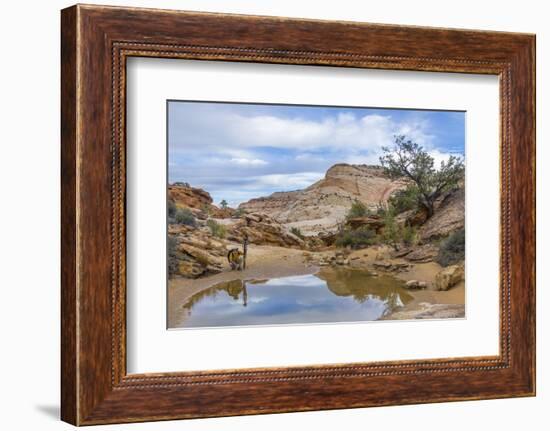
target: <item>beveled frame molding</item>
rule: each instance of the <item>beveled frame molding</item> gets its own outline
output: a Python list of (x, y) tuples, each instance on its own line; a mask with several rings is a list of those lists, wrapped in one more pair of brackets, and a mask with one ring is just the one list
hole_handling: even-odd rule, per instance
[[(62, 369), (61, 419), (76, 425), (389, 405), (535, 395), (535, 39), (534, 35), (245, 16), (159, 10), (77, 5), (62, 11)], [(126, 59), (131, 56), (388, 69), (492, 74), (500, 76), (501, 136), (501, 207), (500, 352), (498, 356), (274, 368), (128, 375), (126, 371), (125, 270), (125, 139)]]

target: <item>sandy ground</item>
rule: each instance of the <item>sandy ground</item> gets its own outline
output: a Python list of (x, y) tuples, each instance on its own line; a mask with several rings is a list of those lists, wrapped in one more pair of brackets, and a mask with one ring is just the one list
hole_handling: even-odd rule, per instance
[[(247, 269), (243, 271), (233, 271), (227, 270), (218, 274), (194, 280), (182, 278), (170, 279), (168, 290), (168, 319), (169, 327), (180, 327), (187, 317), (187, 311), (182, 306), (193, 295), (218, 283), (238, 279), (246, 280), (282, 277), (296, 275), (312, 274), (318, 271), (319, 267), (310, 262), (310, 257), (329, 256), (334, 254), (334, 250), (316, 253), (293, 249), (271, 246), (250, 245), (247, 263)], [(417, 290), (408, 290), (414, 299), (404, 307), (384, 317), (388, 320), (394, 320), (428, 318), (457, 318), (464, 317), (465, 291), (464, 281), (447, 291), (436, 291), (433, 287), (436, 275), (442, 268), (439, 264), (432, 262), (415, 264), (409, 271), (391, 274), (403, 280), (416, 280), (428, 282), (428, 288)], [(372, 269), (372, 263), (380, 258), (393, 262), (406, 262), (401, 259), (389, 259), (388, 254), (388, 248), (383, 246), (377, 246), (355, 251), (349, 255), (350, 267)]]

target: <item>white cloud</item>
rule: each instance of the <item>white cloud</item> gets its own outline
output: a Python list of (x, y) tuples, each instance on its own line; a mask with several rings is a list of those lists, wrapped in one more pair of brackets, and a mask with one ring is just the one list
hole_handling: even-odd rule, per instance
[(299, 172), (301, 173), (281, 174), (269, 174), (255, 177), (254, 180), (257, 186), (262, 187), (266, 186), (269, 187), (279, 188), (282, 190), (292, 190), (304, 188), (323, 178), (325, 173), (323, 172)]
[(433, 149), (428, 151), (429, 155), (434, 159), (434, 166), (438, 171), (441, 165), (441, 162), (446, 161), (447, 161), (452, 154), (451, 153), (443, 152), (437, 149)]
[[(368, 115), (359, 118), (352, 114), (342, 114), (335, 117), (330, 117), (317, 121), (299, 118), (282, 118), (266, 115), (250, 117), (238, 115), (231, 115), (226, 124), (222, 121), (217, 125), (226, 131), (231, 142), (238, 142), (244, 148), (261, 146), (285, 149), (318, 150), (322, 148), (338, 149), (370, 152), (379, 151), (382, 146), (392, 145), (393, 135), (399, 132), (402, 128), (393, 122), (390, 116)], [(431, 138), (428, 134), (423, 134), (421, 125), (411, 125), (406, 128), (415, 132), (414, 137), (420, 144), (426, 144)]]
[(243, 166), (263, 166), (268, 164), (269, 163), (264, 160), (255, 158), (256, 159), (242, 158), (231, 158), (229, 161), (230, 163)]
[(218, 155), (227, 154), (235, 158), (252, 158), (251, 150), (258, 147), (266, 147), (282, 149), (298, 149), (303, 152), (325, 150), (350, 152), (378, 153), (382, 146), (392, 145), (394, 134), (405, 134), (420, 144), (429, 147), (434, 137), (426, 132), (427, 126), (425, 122), (419, 121), (403, 123), (397, 123), (389, 116), (374, 114), (359, 116), (349, 113), (341, 113), (335, 116), (314, 120), (296, 117), (286, 118), (269, 115), (248, 116), (224, 111), (214, 111), (207, 114), (208, 120), (197, 115), (191, 119), (182, 115), (176, 121), (171, 138), (171, 151), (188, 151), (194, 146), (216, 149)]

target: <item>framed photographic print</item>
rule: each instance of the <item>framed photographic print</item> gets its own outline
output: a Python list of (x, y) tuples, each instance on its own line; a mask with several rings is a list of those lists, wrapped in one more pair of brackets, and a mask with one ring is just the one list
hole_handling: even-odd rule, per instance
[(534, 35), (79, 5), (62, 10), (62, 420), (80, 425), (527, 396), (535, 395), (535, 39)]

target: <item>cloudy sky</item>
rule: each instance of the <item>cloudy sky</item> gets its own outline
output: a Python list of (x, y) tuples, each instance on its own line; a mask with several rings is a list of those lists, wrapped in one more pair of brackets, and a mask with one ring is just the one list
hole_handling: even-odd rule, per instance
[(463, 112), (299, 106), (170, 101), (168, 105), (168, 154), (169, 182), (182, 181), (207, 190), (217, 205), (223, 198), (233, 207), (252, 198), (268, 195), (275, 191), (289, 191), (303, 188), (322, 178), (327, 169), (335, 163), (378, 164), (382, 146), (392, 146), (394, 134), (404, 134), (423, 146), (435, 159), (437, 164), (451, 154), (464, 155), (465, 131), (465, 116)]

